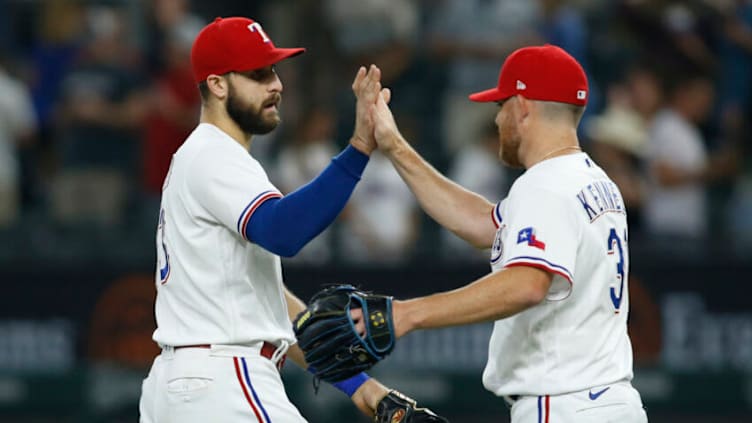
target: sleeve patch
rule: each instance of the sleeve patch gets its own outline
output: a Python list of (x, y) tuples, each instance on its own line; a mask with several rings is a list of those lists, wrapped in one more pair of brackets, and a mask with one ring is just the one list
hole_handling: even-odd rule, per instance
[(547, 245), (542, 241), (536, 238), (535, 228), (531, 227), (528, 227), (521, 230), (518, 234), (517, 244), (525, 243), (529, 246), (545, 251)]

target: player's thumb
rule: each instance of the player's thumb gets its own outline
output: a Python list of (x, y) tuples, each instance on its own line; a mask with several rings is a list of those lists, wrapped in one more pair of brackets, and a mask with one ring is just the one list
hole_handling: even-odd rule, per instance
[(391, 97), (391, 90), (388, 88), (382, 88), (381, 92), (380, 92), (383, 99), (386, 104), (389, 104)]

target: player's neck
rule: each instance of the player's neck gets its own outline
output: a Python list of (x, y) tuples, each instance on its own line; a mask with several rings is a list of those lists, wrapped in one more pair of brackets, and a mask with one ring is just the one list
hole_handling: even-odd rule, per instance
[(528, 147), (520, 150), (523, 165), (527, 169), (543, 161), (557, 157), (581, 152), (575, 128), (556, 128), (548, 127), (535, 133), (531, 133), (527, 140), (522, 144)]
[(212, 108), (202, 107), (200, 119), (200, 123), (206, 123), (214, 125), (224, 132), (247, 150), (250, 150), (252, 137), (247, 134), (228, 116), (224, 113), (220, 113)]

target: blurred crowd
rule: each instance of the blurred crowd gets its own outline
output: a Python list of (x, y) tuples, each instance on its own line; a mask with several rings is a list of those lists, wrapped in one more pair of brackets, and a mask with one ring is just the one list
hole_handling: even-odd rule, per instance
[[(277, 0), (272, 2), (229, 0), (4, 0), (0, 6), (0, 221), (1, 253), (11, 256), (24, 248), (33, 256), (52, 248), (85, 254), (130, 240), (129, 248), (151, 254), (161, 185), (173, 153), (197, 123), (200, 100), (190, 69), (190, 47), (197, 32), (215, 16), (244, 15), (260, 21), (279, 47), (306, 46), (307, 53), (277, 67), (284, 86), (281, 127), (255, 140), (252, 149), (282, 192), (290, 192), (314, 177), (346, 143), (354, 123), (354, 99), (349, 87), (359, 65), (377, 63), (383, 71), (383, 84), (392, 88), (392, 106), (403, 133), (442, 173), (493, 201), (503, 198), (518, 172), (502, 167), (497, 160), (497, 132), (493, 123), (496, 107), (469, 102), (467, 94), (494, 85), (506, 54), (523, 45), (550, 43), (565, 48), (585, 66), (592, 94), (579, 132), (583, 147), (617, 182), (627, 205), (633, 247), (651, 246), (690, 256), (716, 245), (740, 256), (752, 243), (752, 171), (748, 134), (752, 103), (752, 0), (357, 0)], [(376, 153), (339, 221), (292, 260), (312, 264), (342, 263), (390, 265), (437, 256), (446, 261), (485, 261), (487, 253), (471, 249), (450, 233), (442, 232), (422, 211), (388, 161)]]

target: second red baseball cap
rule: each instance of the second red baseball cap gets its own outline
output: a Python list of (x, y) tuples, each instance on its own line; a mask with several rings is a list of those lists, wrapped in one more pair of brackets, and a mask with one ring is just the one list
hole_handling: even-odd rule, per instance
[(582, 66), (570, 55), (564, 50), (556, 46), (547, 44), (543, 46), (522, 47), (509, 55), (502, 66), (500, 73), (497, 87), (469, 95), (470, 100), (480, 102), (500, 101), (519, 94), (526, 98), (534, 100), (558, 102), (582, 106), (586, 105), (588, 98), (588, 81)]
[(276, 63), (282, 60), (303, 53), (305, 48), (277, 48), (259, 23), (245, 17), (231, 17), (227, 18), (217, 18), (211, 23), (202, 29), (193, 43), (191, 54), (191, 59), (195, 81), (200, 82), (205, 80), (211, 74), (219, 75), (234, 71), (246, 71), (262, 68)]

